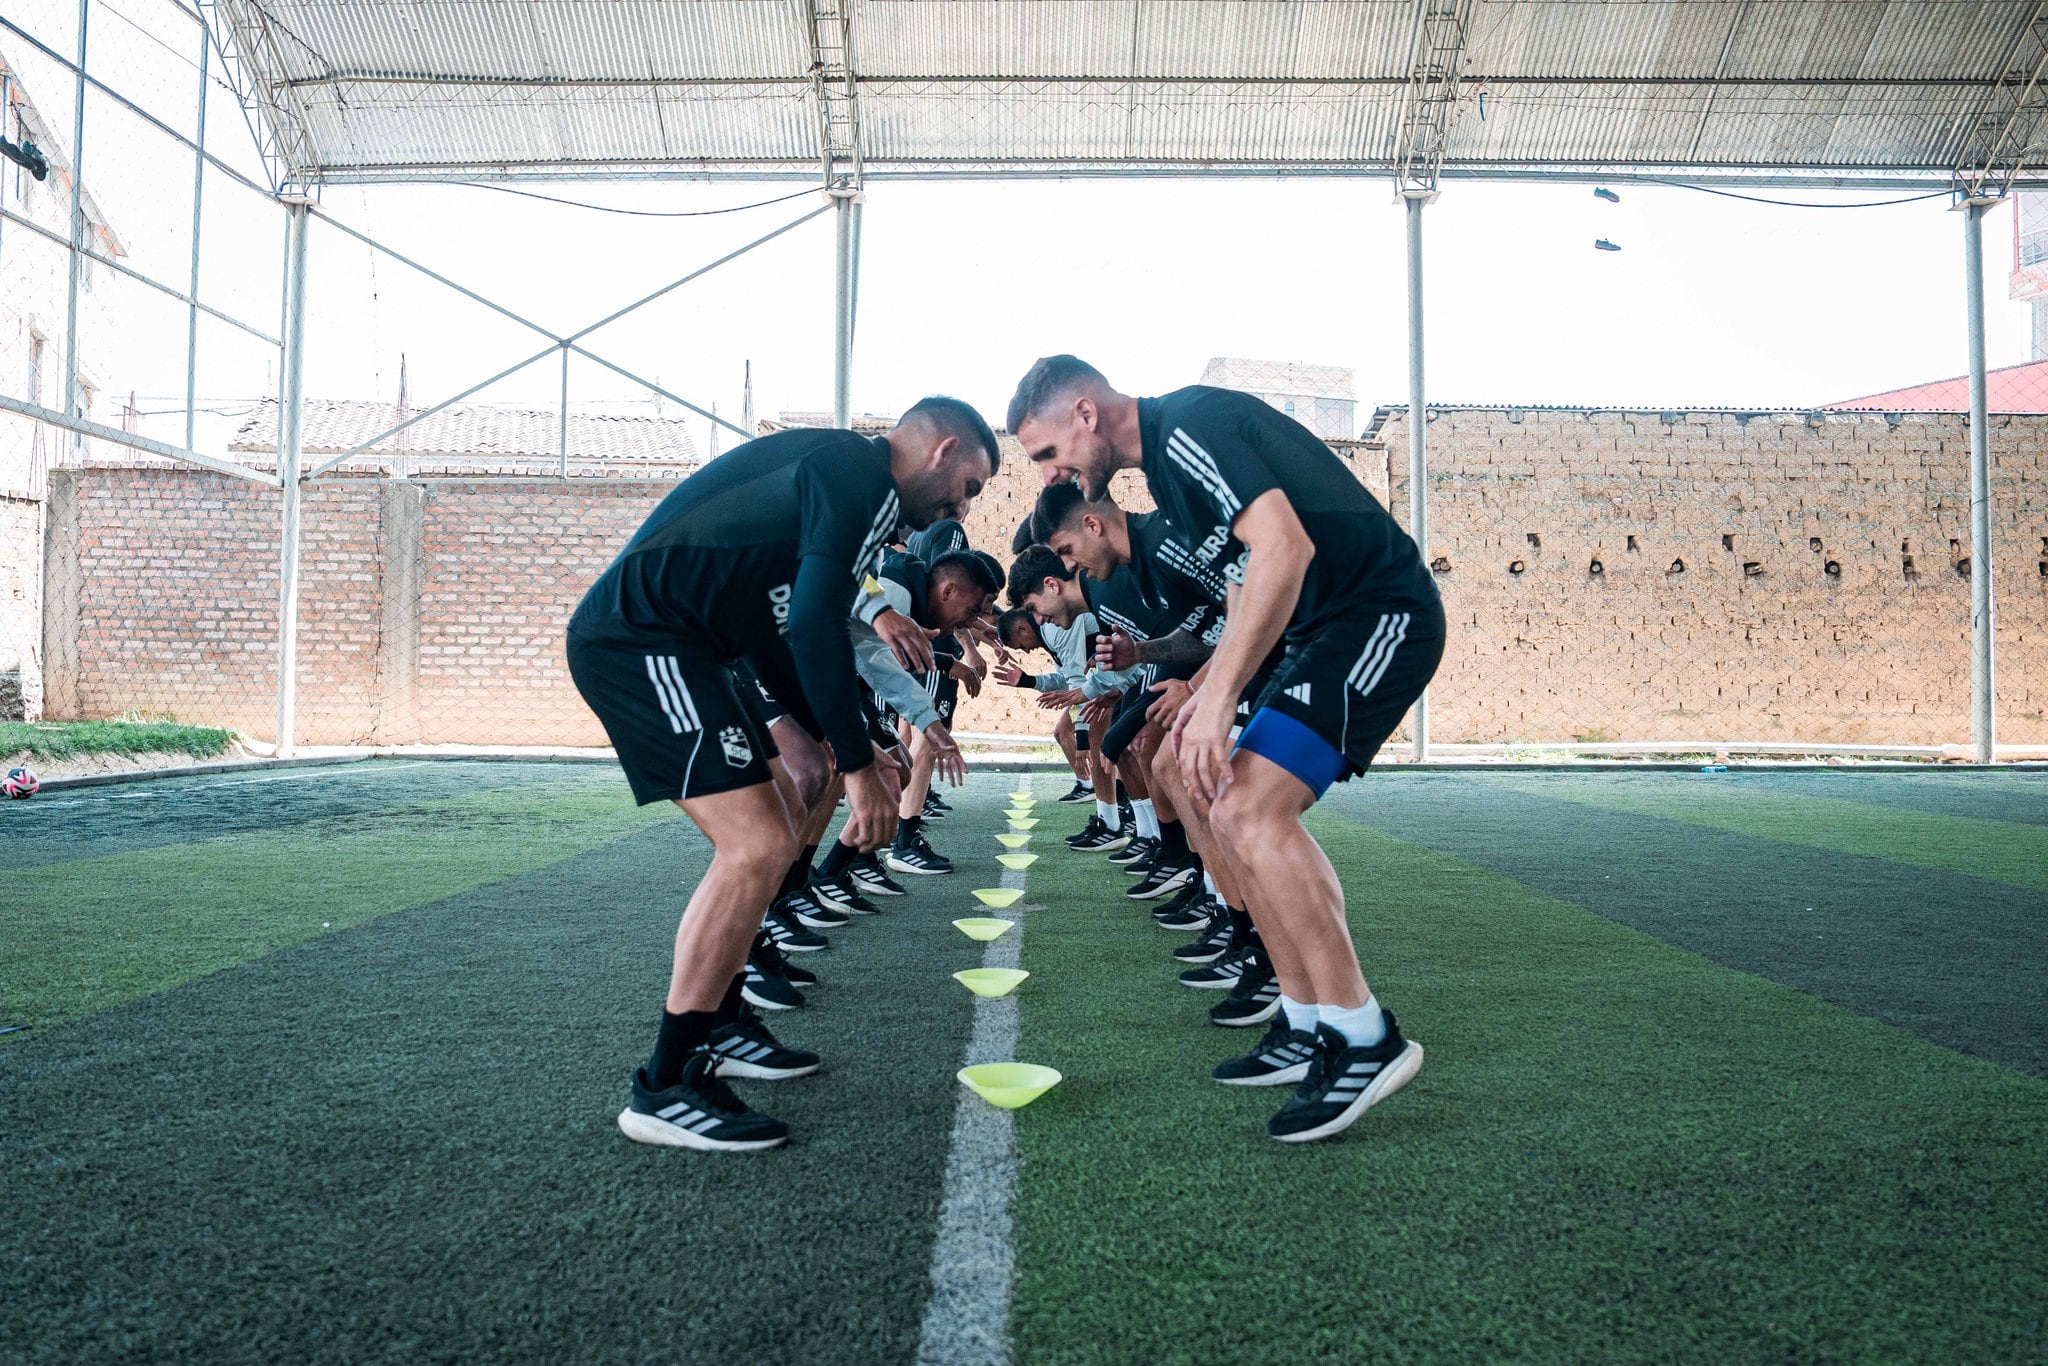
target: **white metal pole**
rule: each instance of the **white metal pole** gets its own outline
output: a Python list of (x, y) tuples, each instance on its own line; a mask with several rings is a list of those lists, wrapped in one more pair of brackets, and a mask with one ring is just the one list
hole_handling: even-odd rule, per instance
[(561, 478), (567, 480), (569, 471), (568, 443), (569, 403), (569, 348), (564, 344), (561, 355), (559, 430), (559, 473)]
[(852, 190), (835, 189), (833, 193), (835, 206), (836, 285), (835, 308), (834, 426), (843, 429), (851, 427), (850, 385), (852, 352), (854, 274), (853, 233), (855, 204)]
[(184, 444), (188, 450), (194, 447), (195, 431), (197, 333), (203, 189), (204, 185), (207, 95), (209, 84), (210, 41), (203, 24), (200, 31), (199, 82), (193, 188), (193, 207), (190, 252), (187, 355)]
[[(69, 245), (64, 367), (64, 412), (73, 419), (84, 417), (79, 379), (78, 318), (78, 298), (81, 284), (83, 224), (82, 192), (86, 80), (85, 75), (89, 10), (89, 0), (79, 0), (77, 67), (71, 159), (71, 189), (68, 234)], [(74, 431), (69, 443), (75, 451), (83, 442)]]
[[(1426, 426), (1422, 252), (1422, 213), (1429, 194), (1411, 190), (1406, 197), (1409, 378), (1410, 530), (1426, 565), (1428, 558)], [(1426, 692), (1416, 700), (1411, 719), (1414, 761), (1425, 762), (1428, 757), (1428, 701)]]
[(302, 487), (300, 476), (301, 453), (307, 238), (311, 204), (306, 200), (286, 200), (288, 248), (278, 449), (282, 490), (277, 747), (279, 757), (288, 757), (294, 747), (300, 516)]
[(1970, 569), (1972, 640), (1971, 700), (1972, 737), (1977, 763), (1990, 764), (1995, 756), (1994, 594), (1988, 471), (1989, 431), (1987, 409), (1981, 218), (1991, 205), (1970, 202), (1964, 212), (1970, 415), (1970, 482), (1971, 538)]

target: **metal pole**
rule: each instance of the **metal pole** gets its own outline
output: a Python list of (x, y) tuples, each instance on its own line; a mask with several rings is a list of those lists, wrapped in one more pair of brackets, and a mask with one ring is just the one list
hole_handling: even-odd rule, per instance
[[(1423, 280), (1422, 265), (1422, 213), (1429, 194), (1413, 190), (1406, 196), (1406, 244), (1408, 308), (1410, 497), (1410, 530), (1425, 563), (1428, 559), (1426, 424)], [(1426, 692), (1416, 700), (1411, 722), (1414, 761), (1428, 761), (1428, 704)]]
[(302, 200), (286, 200), (288, 247), (278, 449), (282, 488), (277, 755), (287, 757), (294, 745), (297, 642), (298, 556), (302, 487), (300, 479), (305, 315), (306, 256), (310, 203)]
[(565, 344), (562, 349), (560, 390), (559, 469), (560, 477), (566, 480), (568, 476), (569, 368), (570, 349)]
[(843, 429), (851, 426), (850, 395), (853, 318), (854, 263), (852, 241), (854, 204), (852, 191), (834, 189), (836, 265), (834, 401), (834, 426)]
[(1964, 206), (1970, 413), (1970, 489), (1971, 535), (1970, 569), (1972, 640), (1971, 700), (1972, 734), (1976, 761), (1987, 765), (1995, 760), (1994, 600), (1992, 589), (1992, 555), (1988, 469), (1989, 432), (1987, 410), (1981, 218), (1991, 205), (1973, 202)]
[[(65, 345), (64, 410), (72, 418), (82, 418), (81, 388), (78, 378), (78, 300), (82, 260), (82, 173), (86, 82), (84, 75), (87, 51), (89, 0), (78, 0), (78, 53), (71, 163), (72, 190), (70, 200), (67, 303)], [(82, 443), (74, 432), (70, 445), (75, 451)]]
[(190, 254), (187, 361), (184, 446), (189, 449), (193, 448), (195, 431), (197, 332), (203, 186), (204, 182), (207, 97), (211, 43), (203, 24), (200, 30), (201, 40), (193, 195), (193, 208)]

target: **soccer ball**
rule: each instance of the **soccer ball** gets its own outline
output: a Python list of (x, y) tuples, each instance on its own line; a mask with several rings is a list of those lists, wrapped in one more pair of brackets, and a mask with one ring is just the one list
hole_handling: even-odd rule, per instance
[(0, 789), (9, 799), (27, 799), (36, 794), (40, 786), (39, 779), (31, 770), (24, 766), (9, 770), (0, 782)]

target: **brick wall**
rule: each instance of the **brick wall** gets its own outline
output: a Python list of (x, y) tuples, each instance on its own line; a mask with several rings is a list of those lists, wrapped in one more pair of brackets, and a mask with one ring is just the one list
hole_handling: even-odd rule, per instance
[[(1949, 744), (1968, 739), (1968, 596), (1954, 565), (1967, 541), (1967, 437), (1959, 417), (1669, 414), (1443, 410), (1431, 420), (1432, 545), (1452, 622), (1450, 650), (1432, 697), (1438, 740), (1732, 739)], [(299, 711), (302, 743), (600, 743), (560, 661), (560, 627), (580, 594), (644, 518), (665, 487), (593, 481), (318, 485), (305, 498)], [(50, 620), (52, 715), (100, 716), (136, 709), (225, 724), (267, 739), (274, 728), (277, 494), (246, 482), (187, 469), (93, 468), (60, 472), (52, 482)], [(2001, 739), (2022, 744), (2048, 740), (2048, 417), (1994, 419)], [(1037, 473), (1007, 441), (1004, 468), (969, 517), (970, 537), (1002, 558), (1038, 487)], [(1363, 482), (1406, 519), (1406, 429), (1397, 413), (1375, 441), (1338, 447)], [(999, 688), (962, 707), (960, 729), (1044, 735), (1050, 719), (1018, 691)], [(1118, 494), (1133, 506), (1148, 506), (1136, 475), (1121, 476)]]

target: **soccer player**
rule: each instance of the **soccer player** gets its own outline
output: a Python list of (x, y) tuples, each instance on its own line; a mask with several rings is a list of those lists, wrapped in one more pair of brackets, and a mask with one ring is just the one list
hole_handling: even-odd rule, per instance
[[(1041, 693), (1038, 704), (1043, 708), (1075, 709), (1088, 700), (1085, 686), (1092, 663), (1093, 639), (1100, 627), (1082, 592), (1075, 571), (1043, 545), (1031, 545), (1010, 565), (1007, 594), (1013, 607), (1027, 610), (1038, 635), (1056, 661), (1056, 670), (1031, 680)], [(1133, 837), (1122, 828), (1113, 772), (1094, 749), (1092, 730), (1084, 718), (1075, 720), (1076, 749), (1088, 752), (1096, 812), (1079, 832), (1064, 841), (1072, 849), (1110, 853), (1127, 847)], [(1000, 681), (1015, 683), (1020, 679), (1004, 674)]]
[[(715, 852), (680, 921), (663, 1015), (651, 1057), (635, 1074), (619, 1128), (637, 1142), (711, 1150), (754, 1150), (784, 1143), (788, 1126), (748, 1108), (722, 1078), (776, 1079), (815, 1071), (818, 1058), (776, 1045), (741, 1001), (741, 968), (771, 898), (798, 853), (798, 811), (785, 798), (757, 703), (736, 690), (733, 666), (742, 659), (806, 730), (829, 743), (846, 795), (857, 846), (878, 848), (892, 832), (896, 812), (863, 721), (851, 641), (851, 606), (900, 520), (915, 527), (964, 513), (998, 466), (997, 444), (984, 419), (958, 400), (928, 397), (879, 438), (830, 429), (787, 430), (744, 444), (687, 478), (663, 500), (583, 598), (568, 624), (567, 654), (572, 678), (608, 733), (637, 802), (675, 801), (703, 832)], [(928, 640), (914, 622), (883, 624), (907, 662), (929, 665)]]
[[(1163, 517), (1230, 585), (1228, 622), (1203, 683), (1176, 719), (1171, 736), (1195, 802), (1209, 804), (1214, 835), (1247, 880), (1252, 912), (1280, 980), (1283, 1023), (1252, 1055), (1219, 1069), (1218, 1080), (1242, 1082), (1301, 1076), (1294, 1095), (1267, 1125), (1272, 1138), (1299, 1143), (1337, 1134), (1414, 1077), (1423, 1054), (1375, 999), (1362, 976), (1344, 915), (1343, 888), (1300, 818), (1333, 782), (1364, 772), (1431, 678), (1444, 648), (1444, 617), (1438, 593), (1414, 543), (1330, 450), (1304, 428), (1255, 396), (1195, 385), (1152, 400), (1121, 395), (1092, 365), (1066, 355), (1041, 359), (1026, 373), (1009, 408), (1008, 424), (1049, 483), (1072, 479), (1097, 498), (1120, 469), (1140, 469)], [(1233, 749), (1229, 738), (1239, 692), (1278, 642), (1288, 651)]]

